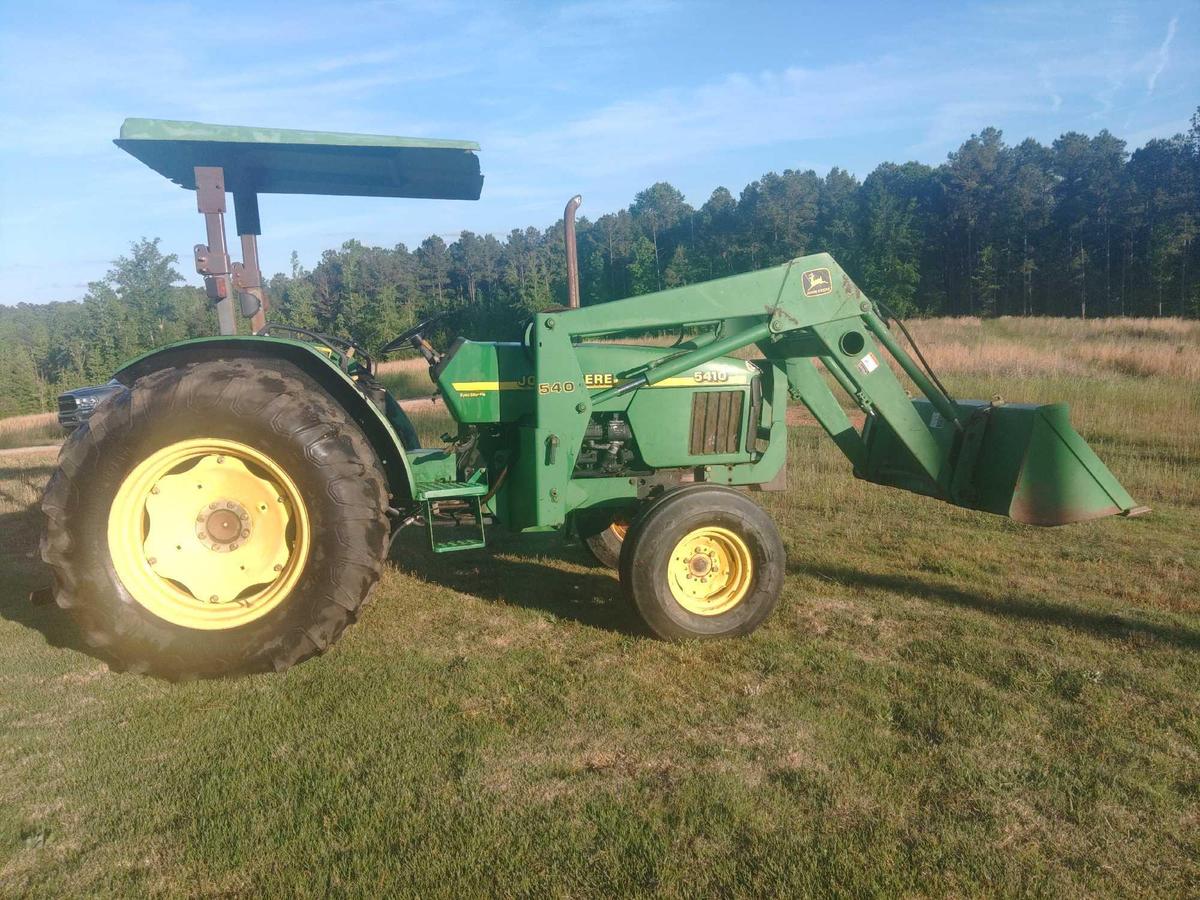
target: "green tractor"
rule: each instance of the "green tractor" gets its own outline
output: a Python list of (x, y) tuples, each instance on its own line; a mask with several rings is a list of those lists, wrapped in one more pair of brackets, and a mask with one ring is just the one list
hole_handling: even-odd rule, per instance
[[(1143, 512), (1070, 425), (1065, 407), (954, 400), (896, 341), (880, 312), (830, 256), (820, 253), (767, 269), (602, 305), (579, 308), (571, 201), (565, 215), (570, 304), (531, 316), (518, 342), (457, 340), (435, 349), (431, 319), (394, 338), (377, 355), (408, 348), (420, 352), (457, 429), (440, 448), (421, 448), (405, 412), (376, 379), (372, 354), (351, 342), (270, 323), (257, 262), (258, 193), (477, 199), (482, 187), (476, 144), (127, 119), (117, 145), (185, 188), (195, 191), (208, 231), (195, 260), (217, 309), (222, 335), (165, 346), (126, 364), (114, 377), (128, 389), (105, 401), (68, 440), (46, 493), (43, 556), (54, 570), (56, 602), (74, 614), (86, 639), (117, 666), (174, 679), (285, 669), (329, 648), (356, 618), (378, 580), (394, 534), (408, 526), (423, 527), (438, 554), (485, 547), (488, 526), (517, 533), (574, 532), (610, 567), (651, 634), (670, 640), (747, 635), (772, 612), (785, 578), (785, 548), (775, 525), (742, 488), (784, 489), (788, 402), (802, 402), (851, 462), (856, 477), (1041, 526)], [(243, 261), (229, 262), (224, 221), (226, 192), (232, 192)], [(833, 383), (866, 414), (857, 430), (831, 391)], [(889, 356), (922, 395), (911, 399), (889, 365)], [(236, 335), (235, 298), (254, 334)], [(680, 338), (668, 347), (643, 338), (672, 331)]]

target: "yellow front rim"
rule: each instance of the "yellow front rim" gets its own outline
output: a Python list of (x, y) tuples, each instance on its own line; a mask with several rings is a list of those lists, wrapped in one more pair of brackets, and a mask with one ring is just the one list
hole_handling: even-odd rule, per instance
[(705, 616), (713, 616), (727, 612), (743, 601), (751, 586), (754, 562), (747, 544), (734, 532), (720, 527), (702, 527), (691, 532), (678, 542), (671, 554), (667, 572), (670, 589), (676, 601), (688, 612)]
[(222, 439), (196, 439), (170, 444), (143, 460), (122, 482), (113, 501), (108, 520), (108, 546), (116, 574), (135, 601), (156, 616), (183, 627), (207, 630), (231, 629), (253, 622), (280, 605), (297, 585), (309, 553), (311, 538), (308, 514), (300, 492), (285, 471), (271, 458), (246, 444)]

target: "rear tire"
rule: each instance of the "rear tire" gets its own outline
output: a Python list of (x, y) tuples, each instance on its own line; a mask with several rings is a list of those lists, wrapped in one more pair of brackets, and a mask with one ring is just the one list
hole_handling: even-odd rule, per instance
[(296, 366), (279, 360), (230, 359), (162, 369), (145, 376), (105, 404), (65, 444), (42, 504), (47, 520), (41, 555), (54, 570), (57, 602), (75, 618), (87, 642), (117, 668), (177, 679), (283, 670), (327, 649), (354, 620), (380, 575), (388, 540), (386, 481), (373, 449), (347, 412)]
[(742, 493), (724, 486), (703, 484), (678, 489), (663, 496), (640, 515), (626, 536), (620, 560), (620, 580), (624, 591), (653, 635), (668, 640), (711, 639), (749, 634), (765, 620), (778, 601), (785, 573), (785, 551), (777, 529), (770, 517)]

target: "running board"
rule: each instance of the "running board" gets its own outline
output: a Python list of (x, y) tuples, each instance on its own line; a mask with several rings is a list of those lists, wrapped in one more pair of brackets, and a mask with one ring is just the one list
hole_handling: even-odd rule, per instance
[[(486, 483), (468, 482), (419, 482), (417, 486), (417, 498), (422, 504), (427, 525), (431, 548), (435, 554), (485, 548), (486, 542), (482, 498), (488, 490)], [(434, 504), (448, 501), (459, 501), (467, 506), (471, 521), (450, 526), (435, 523)], [(448, 530), (456, 534), (467, 528), (470, 532), (468, 537), (439, 538), (438, 530), (444, 533)]]

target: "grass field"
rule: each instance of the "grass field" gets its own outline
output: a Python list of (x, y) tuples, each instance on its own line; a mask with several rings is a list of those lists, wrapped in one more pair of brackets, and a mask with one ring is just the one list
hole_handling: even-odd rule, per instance
[(428, 366), (424, 359), (418, 356), (410, 356), (406, 358), (386, 361), (378, 364), (377, 375), (382, 382), (395, 397), (406, 399), (431, 397), (437, 392), (429, 376)]
[(62, 442), (64, 433), (58, 422), (56, 413), (36, 413), (0, 419), (0, 449), (7, 449), (39, 445), (47, 445)]
[[(207, 896), (318, 895), (512, 896), (701, 895), (1195, 895), (1200, 889), (1200, 399), (1195, 366), (1200, 330), (1196, 324), (954, 320), (916, 325), (958, 395), (1071, 402), (1076, 425), (1151, 516), (1040, 530), (855, 481), (830, 442), (814, 427), (793, 428), (788, 493), (756, 495), (779, 521), (788, 549), (789, 575), (778, 611), (756, 635), (730, 643), (669, 645), (642, 637), (612, 575), (550, 538), (531, 545), (496, 537), (494, 552), (432, 557), (414, 536), (401, 542), (363, 620), (327, 655), (282, 675), (175, 685), (106, 671), (57, 609), (28, 606), (25, 595), (47, 578), (36, 557), (37, 497), (54, 464), (51, 454), (0, 457), (0, 643), (0, 895), (166, 894)], [(417, 418), (426, 437), (442, 432), (441, 405)]]

